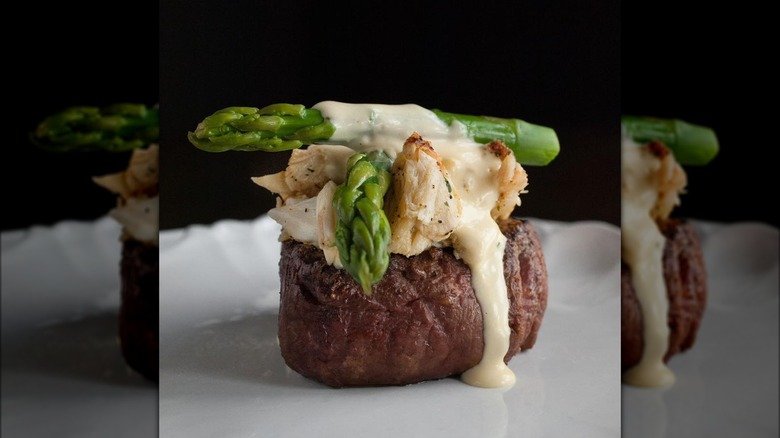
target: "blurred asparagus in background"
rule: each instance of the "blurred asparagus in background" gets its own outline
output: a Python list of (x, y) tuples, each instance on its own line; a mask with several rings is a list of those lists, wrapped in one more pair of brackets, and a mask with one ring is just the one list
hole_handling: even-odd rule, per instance
[(667, 119), (647, 117), (623, 116), (621, 120), (624, 135), (639, 143), (646, 143), (652, 141), (659, 141), (672, 150), (677, 161), (684, 165), (706, 165), (717, 155), (719, 148), (718, 140), (713, 130), (707, 127), (692, 124), (676, 119)]
[(31, 139), (34, 144), (46, 150), (57, 152), (84, 151), (94, 151), (101, 150), (113, 152), (123, 152), (142, 147), (158, 141), (159, 135), (159, 116), (157, 108), (147, 108), (144, 104), (118, 103), (102, 108), (90, 106), (82, 106), (70, 107), (43, 120), (31, 134)]

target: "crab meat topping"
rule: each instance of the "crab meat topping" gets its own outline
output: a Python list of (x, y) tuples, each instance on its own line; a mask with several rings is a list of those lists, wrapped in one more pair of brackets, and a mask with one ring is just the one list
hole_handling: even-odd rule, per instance
[(462, 209), (459, 197), (453, 189), (448, 173), (442, 162), (441, 158), (431, 145), (415, 132), (406, 141), (392, 168), (393, 180), (387, 199), (386, 210), (392, 231), (392, 236), (389, 248), (391, 252), (411, 256), (419, 254), (434, 244), (446, 240), (457, 227), (462, 213)]
[(333, 181), (339, 184), (344, 180), (346, 173), (346, 163), (350, 156), (354, 154), (353, 150), (344, 146), (328, 145), (312, 145), (305, 149), (299, 149), (293, 150), (286, 169), (279, 173), (252, 178), (253, 182), (280, 196), (284, 202), (289, 198), (313, 198), (318, 194), (328, 181)]
[(120, 195), (122, 200), (125, 201), (131, 198), (149, 198), (157, 195), (158, 189), (158, 161), (159, 149), (158, 145), (152, 145), (144, 149), (134, 149), (127, 169), (121, 172), (97, 177), (93, 177), (93, 181), (100, 186), (105, 188), (114, 193)]
[(655, 176), (655, 184), (658, 191), (658, 198), (656, 203), (650, 213), (651, 217), (657, 221), (667, 219), (674, 208), (680, 204), (680, 199), (679, 195), (684, 192), (684, 189), (687, 184), (687, 175), (666, 146), (659, 142), (651, 142), (646, 145), (652, 154), (660, 160), (660, 165), (657, 170)]
[(512, 151), (499, 141), (494, 141), (486, 145), (487, 150), (494, 154), (501, 160), (501, 164), (497, 174), (499, 194), (496, 205), (491, 211), (491, 217), (496, 220), (508, 218), (512, 213), (515, 207), (521, 204), (520, 197), (528, 183), (527, 173), (516, 160)]

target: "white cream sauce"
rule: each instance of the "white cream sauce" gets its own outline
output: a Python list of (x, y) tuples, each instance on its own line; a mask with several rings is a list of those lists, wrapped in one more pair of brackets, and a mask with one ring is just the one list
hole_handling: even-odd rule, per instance
[(393, 158), (400, 152), (406, 139), (413, 133), (411, 126), (438, 152), (453, 181), (453, 188), (460, 195), (463, 212), (460, 223), (452, 235), (453, 245), (457, 253), (471, 269), (473, 286), (483, 314), (483, 328), (484, 348), (481, 362), (461, 376), (470, 385), (485, 387), (507, 387), (515, 384), (515, 375), (502, 360), (509, 348), (510, 330), (508, 321), (509, 305), (506, 282), (503, 273), (503, 257), (506, 240), (491, 215), (491, 209), (496, 205), (499, 191), (497, 173), (501, 163), (500, 159), (466, 136), (465, 126), (457, 122), (450, 128), (430, 111), (416, 105), (346, 104), (332, 101), (319, 103), (314, 107), (336, 126), (336, 134), (329, 141), (342, 143), (358, 151), (383, 149)]
[(443, 139), (456, 141), (461, 140), (471, 141), (467, 136), (465, 126), (457, 122), (449, 126), (438, 118), (433, 112), (414, 104), (394, 105), (368, 104), (353, 104), (330, 101), (325, 101), (312, 106), (336, 127), (336, 131), (329, 142), (345, 145), (357, 151), (368, 151), (376, 149), (383, 149), (393, 159), (402, 151), (404, 141), (412, 134), (411, 126), (426, 140)]
[(623, 374), (623, 380), (632, 385), (647, 387), (670, 387), (675, 381), (674, 373), (663, 363), (663, 358), (668, 348), (669, 332), (668, 321), (668, 301), (662, 262), (665, 239), (651, 216), (651, 211), (658, 201), (656, 175), (661, 166), (661, 162), (647, 147), (641, 146), (628, 139), (624, 139), (622, 145), (622, 240), (622, 257), (632, 271), (633, 286), (642, 309), (644, 345), (642, 358), (638, 364)]

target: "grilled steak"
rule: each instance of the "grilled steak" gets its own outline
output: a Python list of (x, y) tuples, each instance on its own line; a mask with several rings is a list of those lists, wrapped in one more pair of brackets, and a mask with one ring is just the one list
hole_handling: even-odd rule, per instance
[[(367, 297), (349, 274), (326, 263), (322, 251), (313, 246), (289, 240), (283, 243), (280, 265), (281, 295), (279, 318), (279, 341), (282, 355), (289, 366), (300, 374), (334, 387), (351, 386), (402, 385), (457, 375), (476, 365), (482, 357), (483, 345), (482, 313), (471, 283), (471, 272), (467, 265), (455, 256), (452, 248), (431, 248), (416, 256), (391, 255), (389, 268), (381, 281), (374, 285), (372, 294)], [(498, 223), (507, 239), (504, 257), (504, 270), (510, 302), (510, 347), (505, 357), (506, 363), (517, 353), (534, 345), (547, 303), (547, 272), (538, 237), (530, 223), (512, 219)]]
[(131, 239), (126, 239), (123, 244), (121, 264), (121, 302), (119, 320), (119, 332), (123, 356), (131, 367), (150, 380), (157, 381), (159, 366), (159, 346), (158, 342), (159, 326), (159, 250), (157, 246), (147, 244)]

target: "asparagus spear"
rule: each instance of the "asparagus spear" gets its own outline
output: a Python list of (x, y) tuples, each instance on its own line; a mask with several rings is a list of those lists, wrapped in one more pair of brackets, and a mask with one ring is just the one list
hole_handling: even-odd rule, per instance
[(221, 152), (230, 150), (247, 151), (280, 151), (299, 148), (304, 145), (327, 140), (335, 131), (333, 125), (324, 119), (318, 110), (306, 108), (302, 105), (282, 104), (272, 104), (261, 109), (249, 107), (229, 107), (216, 112), (199, 123), (196, 130), (188, 134), (189, 141), (200, 149), (211, 152)]
[[(276, 151), (298, 148), (305, 144), (337, 142), (331, 140), (338, 128), (339, 121), (325, 119), (319, 110), (298, 105), (284, 104), (274, 104), (261, 109), (246, 107), (231, 107), (223, 109), (204, 119), (188, 137), (192, 144), (203, 150), (211, 152), (221, 152), (229, 150), (251, 151), (255, 150)], [(549, 128), (528, 123), (521, 120), (456, 114), (433, 110), (433, 114), (448, 126), (457, 121), (465, 126), (467, 134), (477, 142), (487, 143), (494, 140), (501, 140), (512, 150), (520, 164), (545, 166), (558, 155), (559, 145), (555, 132)], [(412, 122), (409, 126), (407, 136), (417, 129)]]
[(541, 166), (549, 164), (559, 153), (559, 143), (555, 131), (550, 128), (533, 124), (517, 119), (505, 119), (496, 117), (465, 115), (449, 113), (434, 109), (433, 112), (443, 121), (449, 125), (456, 121), (462, 123), (471, 137), (478, 143), (488, 143), (495, 140), (501, 140), (514, 154), (517, 161), (524, 165)]
[(103, 108), (84, 106), (68, 108), (43, 120), (31, 134), (31, 141), (41, 148), (57, 152), (105, 150), (115, 152), (126, 151), (145, 146), (158, 140), (159, 133), (158, 122), (158, 109), (148, 108), (142, 104), (118, 103)]
[(353, 155), (349, 160), (347, 166), (347, 176), (344, 183), (339, 186), (334, 194), (333, 205), (338, 219), (336, 229), (336, 241), (340, 260), (344, 268), (361, 286), (367, 295), (371, 295), (371, 287), (382, 278), (389, 264), (389, 245), (391, 237), (391, 227), (383, 209), (383, 198), (389, 187), (391, 179), (390, 170), (393, 161), (382, 151), (373, 151), (366, 154), (360, 153)]
[(717, 137), (712, 129), (702, 126), (692, 124), (676, 119), (666, 119), (645, 117), (623, 116), (621, 120), (624, 134), (639, 143), (646, 143), (652, 141), (660, 141), (672, 150), (678, 162), (685, 165), (705, 165), (717, 155), (719, 148)]

